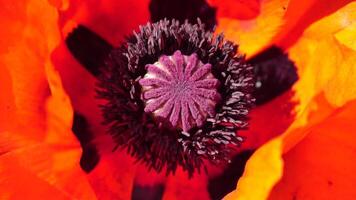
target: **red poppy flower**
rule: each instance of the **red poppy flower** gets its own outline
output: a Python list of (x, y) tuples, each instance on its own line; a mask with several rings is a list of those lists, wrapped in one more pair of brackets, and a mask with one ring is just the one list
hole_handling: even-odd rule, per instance
[[(225, 199), (239, 199), (334, 198), (351, 199), (355, 195), (351, 187), (354, 180), (352, 159), (354, 155), (353, 134), (355, 128), (351, 122), (354, 118), (354, 100), (356, 96), (352, 72), (356, 62), (355, 30), (356, 26), (356, 3), (345, 1), (336, 2), (267, 0), (259, 1), (228, 1), (210, 0), (209, 5), (216, 8), (217, 20), (211, 19), (214, 9), (199, 1), (201, 6), (192, 5), (188, 8), (175, 6), (179, 12), (162, 12), (171, 5), (161, 1), (86, 1), (24, 1), (1, 3), (0, 9), (3, 16), (0, 21), (5, 28), (1, 30), (0, 73), (0, 175), (0, 199), (40, 199), (44, 198), (65, 199), (120, 199), (143, 198), (186, 199), (199, 199), (219, 198), (228, 193)], [(66, 46), (65, 39), (79, 24), (87, 27), (114, 46), (119, 46), (124, 40), (124, 36), (129, 34), (140, 25), (150, 20), (151, 10), (151, 20), (156, 21), (163, 17), (194, 20), (197, 12), (209, 29), (217, 21), (216, 33), (223, 31), (227, 39), (239, 44), (239, 52), (246, 54), (251, 64), (262, 66), (261, 61), (269, 64), (266, 59), (276, 59), (268, 56), (272, 51), (282, 58), (283, 64), (290, 65), (280, 48), (287, 52), (297, 68), (299, 79), (290, 90), (281, 95), (289, 87), (282, 87), (278, 93), (268, 88), (263, 91), (270, 95), (255, 93), (258, 105), (251, 111), (249, 130), (239, 131), (246, 139), (238, 151), (242, 152), (257, 149), (247, 161), (243, 175), (237, 181), (236, 190), (231, 192), (230, 185), (222, 185), (220, 194), (212, 195), (211, 180), (218, 178), (229, 165), (222, 167), (212, 167), (208, 165), (209, 173), (194, 174), (192, 179), (179, 167), (173, 175), (166, 176), (147, 169), (144, 165), (135, 164), (135, 159), (121, 151), (111, 151), (116, 143), (106, 130), (98, 105), (104, 102), (95, 97), (96, 79), (75, 60)], [(257, 79), (262, 81), (266, 71), (256, 71)], [(243, 164), (244, 152), (237, 156), (238, 162)], [(293, 80), (281, 83), (290, 86), (295, 80), (291, 74)], [(211, 92), (216, 90), (209, 84)]]

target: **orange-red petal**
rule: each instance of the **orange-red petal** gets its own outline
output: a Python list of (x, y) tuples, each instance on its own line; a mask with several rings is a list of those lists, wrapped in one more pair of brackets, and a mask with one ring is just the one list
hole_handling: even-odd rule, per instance
[(18, 1), (10, 3), (6, 1), (1, 1), (0, 11), (2, 15), (0, 22), (4, 28), (0, 30), (1, 43), (0, 58), (1, 70), (3, 78), (0, 79), (0, 84), (5, 92), (0, 94), (1, 106), (4, 111), (1, 115), (0, 125), (1, 129), (12, 130), (22, 130), (26, 128), (27, 132), (27, 136), (39, 139), (44, 138), (45, 119), (44, 102), (49, 93), (44, 70), (44, 65), (48, 57), (50, 50), (58, 39), (55, 30), (51, 25), (47, 26), (42, 22), (43, 18), (47, 18), (49, 23), (56, 23), (52, 20), (56, 17), (56, 12), (52, 9), (44, 13), (39, 12), (35, 7), (43, 2), (32, 1), (30, 6), (27, 1)]
[(82, 24), (88, 27), (103, 37), (114, 45), (119, 45), (121, 41), (123, 41), (124, 37), (133, 32), (131, 31), (137, 29), (139, 24), (145, 24), (149, 19), (149, 6), (148, 8), (149, 0), (124, 0), (126, 1), (118, 0), (105, 0), (91, 1), (69, 0), (61, 11), (59, 21), (60, 26), (65, 36), (75, 24)]
[(203, 173), (199, 174), (194, 174), (194, 175), (190, 180), (187, 173), (188, 172), (183, 171), (182, 168), (178, 168), (174, 176), (168, 177), (166, 184), (165, 192), (163, 198), (165, 200), (181, 200), (179, 199), (193, 200), (197, 199), (206, 200), (210, 199), (207, 187), (208, 180), (207, 179), (207, 174)]
[(275, 43), (282, 47), (287, 48), (294, 44), (308, 26), (318, 20), (326, 16), (331, 14), (347, 4), (348, 3), (354, 0), (340, 0), (336, 1), (332, 0), (310, 0), (306, 1), (294, 0), (290, 0), (288, 8), (284, 17), (285, 21), (284, 25), (281, 27), (281, 31), (275, 37)]
[(261, 6), (259, 15), (255, 18), (247, 20), (241, 20), (229, 17), (222, 17), (218, 18), (218, 24), (216, 33), (223, 32), (227, 39), (231, 40), (240, 45), (240, 49), (242, 53), (245, 53), (248, 57), (252, 56), (265, 47), (268, 46), (275, 35), (283, 24), (284, 22), (283, 17), (286, 11), (286, 7), (288, 6), (288, 0), (262, 0), (260, 6)]
[[(106, 133), (102, 125), (101, 111), (98, 106), (101, 102), (95, 98), (96, 94), (95, 89), (96, 79), (90, 74), (76, 61), (68, 50), (64, 41), (67, 34), (78, 24), (83, 24), (88, 27), (108, 41), (117, 46), (123, 41), (124, 37), (128, 35), (141, 24), (145, 24), (149, 19), (148, 4), (148, 0), (136, 1), (116, 1), (112, 0), (108, 1), (81, 1), (73, 0), (65, 3), (66, 5), (59, 13), (59, 24), (62, 35), (62, 39), (60, 44), (53, 53), (52, 58), (56, 68), (60, 73), (62, 78), (64, 87), (71, 98), (73, 105), (75, 111), (80, 113), (85, 116), (89, 123), (91, 132), (96, 136), (100, 135), (104, 141), (108, 141), (109, 137)], [(131, 12), (135, 12), (134, 16)]]
[[(50, 54), (59, 41), (59, 32), (57, 27), (58, 11), (46, 1), (28, 0), (30, 1), (2, 2), (1, 10), (10, 18), (0, 18), (9, 28), (1, 30), (1, 37), (6, 40), (6, 46), (2, 46), (1, 56), (2, 70), (4, 78), (0, 81), (5, 84), (6, 94), (1, 97), (9, 100), (0, 101), (6, 105), (1, 107), (6, 109), (0, 123), (11, 124), (0, 130), (0, 193), (1, 198), (16, 199), (39, 199), (44, 198), (67, 199), (95, 199), (95, 195), (86, 179), (85, 175), (77, 164), (81, 152), (79, 144), (71, 132), (72, 114), (72, 108), (68, 97), (63, 90), (58, 73), (54, 71), (50, 59)], [(13, 116), (9, 119), (5, 116)]]
[(217, 17), (220, 18), (225, 17), (239, 19), (245, 20), (250, 19), (252, 19), (258, 15), (260, 11), (260, 1), (258, 0), (208, 0), (208, 3), (212, 6), (216, 8), (217, 8)]
[[(355, 78), (354, 73), (350, 73), (354, 70), (356, 52), (350, 47), (347, 40), (351, 35), (347, 29), (346, 34), (337, 35), (355, 21), (355, 13), (356, 3), (350, 3), (335, 13), (315, 23), (306, 30), (301, 38), (289, 51), (291, 57), (295, 62), (301, 78), (294, 87), (296, 94), (295, 99), (300, 102), (296, 110), (296, 119), (283, 135), (279, 136), (257, 150), (247, 163), (245, 173), (238, 183), (237, 190), (229, 194), (226, 198), (253, 199), (267, 199), (274, 185), (282, 178), (281, 182), (274, 188), (271, 198), (287, 199), (295, 197), (300, 198), (321, 198), (328, 194), (332, 196), (331, 192), (335, 191), (335, 198), (347, 198), (354, 195), (351, 189), (347, 190), (354, 181), (352, 174), (355, 168), (349, 159), (354, 156), (354, 136), (350, 133), (355, 132), (356, 128), (352, 123), (355, 119), (355, 97), (354, 84), (350, 80)], [(334, 189), (330, 188), (333, 183), (340, 184)], [(344, 178), (345, 174), (351, 181)], [(286, 164), (283, 169), (283, 160)]]
[(308, 131), (308, 135), (296, 146), (283, 156), (285, 163), (284, 170), (285, 172), (281, 180), (275, 187), (270, 196), (270, 199), (346, 199), (354, 199), (356, 192), (353, 188), (356, 180), (355, 170), (356, 166), (354, 160), (356, 149), (356, 137), (355, 133), (356, 127), (354, 123), (356, 110), (356, 101), (352, 101), (335, 111), (326, 119), (312, 127)]
[(128, 155), (122, 152), (117, 151), (111, 154), (106, 154), (101, 157), (101, 160), (94, 170), (88, 175), (88, 179), (98, 199), (130, 199), (131, 197), (132, 188), (136, 171), (136, 166), (133, 159)]

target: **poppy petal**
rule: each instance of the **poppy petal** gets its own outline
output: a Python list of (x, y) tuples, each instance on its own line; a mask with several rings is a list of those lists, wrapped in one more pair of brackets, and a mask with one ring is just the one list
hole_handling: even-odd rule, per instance
[(332, 0), (312, 0), (304, 1), (294, 0), (290, 0), (289, 5), (284, 18), (285, 22), (279, 33), (275, 37), (275, 43), (281, 46), (285, 49), (293, 45), (302, 34), (305, 29), (311, 24), (324, 17), (331, 14), (344, 6), (354, 0), (340, 0), (336, 1)]
[(340, 34), (350, 31), (349, 26), (355, 22), (356, 18), (356, 3), (351, 3), (333, 14), (320, 20), (312, 25), (304, 32), (302, 37), (294, 46), (289, 49), (289, 54), (291, 58), (295, 63), (298, 69), (298, 73), (301, 78), (294, 87), (299, 101), (299, 110), (302, 111), (312, 98), (322, 92), (325, 92), (325, 96), (330, 103), (336, 106), (341, 106), (346, 102), (356, 97), (355, 84), (353, 75), (355, 70), (355, 62), (356, 56), (355, 51), (343, 45), (348, 38), (342, 38)]
[[(304, 176), (298, 173), (306, 169), (301, 161), (308, 161), (311, 169), (305, 172), (316, 171), (325, 169), (326, 159), (324, 152), (320, 151), (315, 152), (311, 145), (321, 145), (315, 149), (324, 149), (329, 152), (333, 151), (327, 149), (334, 144), (332, 138), (337, 134), (337, 140), (347, 142), (352, 140), (350, 132), (354, 132), (355, 128), (350, 122), (354, 121), (354, 103), (344, 104), (356, 98), (354, 89), (355, 87), (351, 81), (355, 73), (351, 73), (355, 65), (355, 52), (338, 41), (334, 35), (343, 30), (354, 20), (356, 3), (351, 3), (331, 15), (326, 17), (310, 26), (304, 33), (301, 39), (290, 49), (289, 54), (296, 64), (301, 79), (295, 84), (296, 99), (300, 102), (296, 110), (296, 119), (284, 134), (267, 143), (257, 150), (247, 163), (245, 173), (238, 183), (236, 190), (228, 195), (227, 199), (237, 197), (241, 199), (266, 199), (275, 184), (283, 177), (282, 182), (289, 180), (287, 184), (280, 183), (280, 196), (271, 196), (283, 199), (292, 198), (299, 186), (304, 185), (300, 181), (290, 187), (287, 185), (293, 182), (292, 178), (299, 176), (299, 180), (308, 181), (304, 179), (311, 174)], [(351, 155), (349, 150), (340, 144), (340, 148), (334, 152), (347, 162), (346, 157)], [(315, 197), (316, 193), (312, 193), (314, 186), (307, 186), (301, 191), (300, 195), (306, 194)], [(336, 160), (330, 173), (342, 170), (344, 165), (338, 165)], [(285, 170), (295, 170), (289, 177), (287, 171), (283, 174), (283, 165), (282, 154), (285, 154)], [(322, 185), (317, 193), (325, 192), (319, 190), (327, 188)], [(338, 177), (330, 179), (333, 185), (333, 180), (339, 181)], [(322, 164), (317, 164), (319, 155)], [(309, 135), (315, 128), (315, 134)], [(340, 186), (338, 190), (340, 195), (342, 190)], [(295, 166), (294, 161), (301, 163)], [(344, 108), (334, 109), (343, 105)], [(323, 176), (324, 178), (326, 173), (321, 172)], [(346, 189), (349, 183), (345, 182)], [(308, 146), (308, 151), (303, 148)], [(328, 134), (330, 130), (336, 130)], [(345, 149), (345, 155), (341, 155)], [(321, 181), (316, 178), (312, 180)], [(337, 131), (338, 126), (341, 132)], [(326, 185), (331, 184), (326, 181)]]
[(260, 11), (260, 1), (258, 0), (208, 0), (209, 4), (217, 8), (218, 19), (219, 18), (225, 17), (230, 18), (241, 19), (243, 20), (252, 19), (258, 15)]
[[(294, 139), (286, 140), (286, 149), (289, 149), (301, 139), (300, 143), (284, 155), (286, 172), (280, 183), (276, 185), (271, 195), (274, 199), (290, 196), (308, 198), (333, 198), (351, 199), (355, 194), (351, 188), (355, 178), (353, 174), (355, 167), (351, 161), (354, 156), (353, 149), (355, 148), (352, 143), (355, 139), (352, 133), (356, 131), (356, 127), (352, 124), (354, 120), (356, 91), (354, 81), (355, 77), (356, 51), (352, 49), (352, 44), (347, 41), (351, 37), (350, 32), (356, 17), (356, 2), (349, 4), (332, 15), (324, 18), (311, 26), (304, 32), (303, 36), (290, 51), (297, 58), (296, 53), (304, 58), (295, 61), (299, 64), (299, 72), (303, 78), (295, 87), (297, 96), (301, 102), (299, 109), (309, 114), (305, 116), (302, 124), (308, 124), (294, 133)], [(300, 184), (300, 178), (308, 175), (308, 180), (303, 180), (303, 184)], [(321, 56), (329, 59), (317, 59)], [(308, 83), (308, 90), (303, 89)], [(310, 101), (312, 94), (316, 96)], [(301, 49), (303, 44), (304, 54)]]
[(88, 179), (91, 184), (92, 188), (95, 192), (97, 199), (130, 199), (132, 194), (135, 172), (136, 174), (136, 166), (132, 157), (120, 152), (115, 152), (110, 154), (105, 154), (101, 156), (101, 159), (97, 166), (87, 175)]
[(188, 174), (180, 168), (178, 168), (174, 176), (169, 176), (166, 184), (166, 188), (163, 197), (164, 200), (173, 200), (184, 199), (189, 200), (200, 199), (205, 200), (210, 199), (207, 186), (208, 183), (207, 174), (203, 173), (199, 174), (197, 173), (191, 178), (189, 178)]
[(298, 103), (293, 100), (294, 92), (290, 90), (280, 96), (267, 103), (266, 103), (251, 110), (249, 117), (251, 118), (249, 122), (249, 128), (246, 130), (242, 130), (238, 133), (243, 137), (247, 139), (242, 144), (240, 148), (242, 150), (252, 150), (258, 148), (273, 138), (284, 133), (288, 128), (294, 121), (296, 116), (295, 107)]
[(111, 44), (118, 46), (123, 39), (134, 30), (136, 30), (140, 24), (145, 24), (149, 19), (149, 0), (142, 0), (138, 1), (134, 0), (106, 0), (90, 1), (70, 0), (65, 8), (66, 9), (60, 9), (59, 18), (59, 24), (64, 37), (78, 24), (82, 24), (94, 31), (96, 33), (102, 36)]
[(278, 139), (274, 139), (263, 146), (256, 151), (253, 155), (247, 162), (245, 168), (244, 174), (239, 180), (237, 186), (238, 190), (235, 190), (223, 198), (229, 200), (240, 199), (267, 199), (267, 198), (272, 186), (281, 178), (282, 174), (283, 162), (281, 158), (282, 150), (282, 142)]
[(252, 19), (246, 20), (241, 20), (229, 17), (218, 17), (218, 25), (216, 31), (218, 33), (223, 32), (227, 39), (231, 40), (238, 44), (241, 52), (246, 54), (248, 57), (252, 56), (265, 47), (269, 46), (270, 42), (274, 36), (279, 30), (281, 26), (284, 22), (283, 17), (286, 11), (288, 4), (288, 0), (263, 0), (260, 5), (261, 7), (260, 12), (258, 16)]
[[(21, 1), (9, 3), (4, 1), (4, 6), (0, 6), (3, 12), (10, 17), (0, 19), (10, 26), (6, 29), (2, 29), (1, 35), (7, 43), (1, 53), (1, 61), (5, 67), (5, 81), (11, 86), (5, 87), (10, 101), (14, 103), (14, 126), (1, 131), (0, 137), (1, 151), (0, 162), (1, 184), (0, 191), (1, 197), (13, 199), (34, 198), (51, 198), (64, 199), (79, 198), (94, 199), (95, 195), (91, 190), (84, 174), (77, 164), (80, 154), (80, 149), (78, 144), (70, 130), (73, 113), (69, 99), (63, 90), (58, 73), (54, 71), (50, 61), (50, 54), (59, 41), (59, 34), (56, 22), (58, 18), (57, 9), (53, 7), (46, 1)], [(11, 21), (17, 18), (18, 23), (8, 23), (7, 19)]]
[[(0, 163), (0, 182), (1, 190), (0, 199), (26, 199), (30, 198), (35, 199), (40, 199), (44, 197), (51, 197), (51, 199), (60, 199), (62, 200), (70, 198), (65, 192), (61, 191), (57, 188), (53, 187), (51, 184), (37, 176), (26, 168), (27, 167), (19, 164), (14, 160), (6, 159), (1, 156)], [(37, 187), (30, 187), (35, 186)]]
[[(77, 142), (70, 130), (72, 119), (72, 110), (69, 99), (63, 90), (58, 73), (54, 71), (52, 66), (48, 63), (46, 70), (50, 90), (52, 95), (46, 100), (46, 138), (42, 141), (32, 140), (26, 137), (27, 135), (14, 132), (9, 134), (12, 136), (3, 138), (6, 133), (1, 133), (0, 141), (10, 142), (6, 139), (14, 139), (15, 146), (7, 146), (1, 145), (1, 149), (6, 151), (0, 157), (1, 166), (12, 166), (8, 168), (1, 167), (4, 179), (0, 181), (1, 189), (1, 194), (4, 194), (13, 199), (21, 198), (23, 194), (19, 194), (19, 191), (24, 191), (28, 198), (35, 198), (41, 195), (46, 195), (42, 197), (52, 197), (51, 192), (59, 195), (55, 198), (62, 199), (70, 199), (74, 198), (95, 199), (95, 195), (86, 179), (85, 175), (78, 165), (78, 162), (81, 151)], [(14, 186), (16, 192), (6, 187), (8, 179), (17, 181), (22, 184)], [(33, 183), (38, 183), (36, 190), (28, 190), (28, 188), (33, 188)]]
[[(80, 140), (84, 153), (80, 159), (80, 153), (79, 149), (77, 156), (73, 161), (75, 163), (75, 167), (83, 174), (78, 164), (79, 159), (82, 168), (87, 172), (91, 172), (84, 178), (86, 179), (74, 184), (79, 186), (72, 188), (77, 188), (84, 184), (85, 185), (90, 183), (91, 188), (90, 189), (94, 191), (85, 192), (89, 195), (95, 192), (95, 196), (100, 199), (129, 199), (131, 193), (133, 181), (134, 180), (135, 168), (133, 164), (132, 158), (125, 154), (118, 152), (112, 154), (112, 149), (113, 145), (109, 144), (102, 138), (97, 138), (95, 142), (90, 142), (92, 135), (85, 139), (83, 135), (75, 134)], [(103, 145), (108, 145), (104, 148), (100, 148), (100, 152), (95, 151), (95, 153), (102, 154), (104, 155), (100, 157), (100, 163), (92, 158), (86, 161), (84, 157), (88, 147), (90, 147), (98, 141)], [(73, 133), (68, 134), (68, 131), (66, 137), (75, 137)], [(82, 197), (78, 199), (88, 199), (84, 197)], [(80, 176), (76, 175), (79, 181)], [(63, 96), (59, 99), (63, 100)], [(61, 161), (65, 163), (69, 161)], [(67, 185), (72, 186), (68, 182)], [(59, 106), (52, 108), (58, 108)], [(64, 136), (60, 137), (64, 139)], [(70, 130), (70, 125), (68, 128)], [(70, 178), (73, 179), (74, 176)], [(59, 142), (56, 142), (57, 145)], [(82, 191), (84, 191), (85, 187)]]
[(269, 199), (354, 199), (356, 192), (353, 188), (356, 180), (355, 172), (356, 166), (354, 160), (356, 147), (355, 144), (356, 138), (354, 133), (356, 129), (354, 124), (356, 109), (356, 101), (353, 100), (331, 114), (328, 118), (312, 127), (307, 130), (309, 132), (307, 136), (291, 150), (283, 156), (285, 163), (283, 177), (273, 190)]
[[(59, 13), (59, 24), (62, 34), (62, 39), (66, 37), (78, 24), (83, 24), (91, 30), (101, 36), (111, 44), (118, 46), (123, 39), (134, 30), (138, 28), (138, 25), (146, 23), (149, 19), (148, 0), (138, 1), (133, 0), (125, 1), (106, 0), (96, 1), (85, 1), (73, 0), (67, 2), (66, 6), (62, 6)], [(96, 136), (101, 136), (98, 140), (110, 141), (110, 136), (105, 133), (105, 129), (101, 123), (102, 121), (101, 112), (98, 106), (103, 103), (96, 99), (95, 87), (96, 79), (87, 72), (73, 57), (67, 48), (64, 39), (60, 44), (55, 50), (52, 55), (52, 61), (54, 62), (56, 69), (60, 72), (64, 87), (71, 98), (75, 112), (82, 114), (87, 119), (91, 132)], [(92, 54), (83, 56), (90, 56), (90, 58), (83, 57), (82, 61), (87, 61), (91, 64), (98, 65)], [(134, 16), (131, 12), (135, 12)]]
[[(252, 155), (253, 151), (243, 151), (243, 152), (233, 157), (231, 162), (226, 168), (220, 175), (210, 178), (209, 181), (208, 188), (211, 199), (223, 199), (224, 196), (234, 190), (236, 186), (236, 183), (240, 177), (241, 177), (245, 167), (245, 165), (249, 157)], [(212, 171), (209, 171), (209, 175), (210, 173)]]
[[(51, 94), (46, 101), (46, 136), (44, 141), (40, 142), (36, 142), (32, 145), (27, 145), (3, 155), (0, 159), (4, 159), (9, 163), (17, 163), (35, 175), (61, 191), (65, 192), (69, 198), (88, 199), (95, 199), (95, 195), (85, 175), (78, 165), (79, 157), (81, 153), (78, 142), (71, 132), (71, 128), (73, 113), (69, 97), (64, 92), (58, 72), (54, 71), (52, 66), (49, 62), (46, 66), (46, 72)], [(31, 179), (26, 182), (31, 184)], [(30, 185), (22, 187), (32, 187)]]
[(340, 43), (353, 50), (356, 51), (356, 40), (355, 36), (356, 28), (356, 22), (353, 23), (342, 30), (336, 33), (335, 36), (336, 38)]
[(1, 128), (10, 131), (22, 130), (26, 128), (27, 132), (27, 136), (33, 137), (35, 139), (43, 139), (45, 126), (45, 113), (44, 106), (45, 100), (49, 93), (48, 87), (44, 70), (45, 63), (48, 59), (49, 52), (58, 39), (55, 30), (51, 25), (47, 26), (41, 25), (43, 17), (48, 18), (48, 23), (55, 23), (54, 19), (57, 14), (53, 8), (45, 13), (38, 12), (37, 5), (42, 4), (38, 2), (29, 5), (25, 2), (13, 2), (10, 7), (6, 1), (0, 1), (1, 12), (5, 17), (0, 18), (0, 22), (5, 28), (0, 31), (1, 41), (0, 60), (2, 76), (0, 80), (0, 84), (5, 93), (1, 92), (0, 97), (2, 106), (0, 106), (4, 111), (0, 118)]

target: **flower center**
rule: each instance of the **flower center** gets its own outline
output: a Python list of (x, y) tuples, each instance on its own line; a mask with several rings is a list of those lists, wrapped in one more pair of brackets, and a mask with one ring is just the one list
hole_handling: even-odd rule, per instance
[(184, 55), (178, 50), (171, 56), (162, 55), (156, 63), (146, 65), (147, 73), (139, 82), (142, 87), (142, 98), (145, 103), (145, 112), (150, 112), (157, 118), (163, 118), (169, 121), (172, 126), (187, 131), (193, 127), (197, 126), (201, 126), (207, 117), (213, 117), (215, 114), (215, 106), (220, 99), (220, 95), (217, 91), (219, 81), (215, 78), (211, 72), (211, 65), (202, 63), (195, 54), (188, 56)]

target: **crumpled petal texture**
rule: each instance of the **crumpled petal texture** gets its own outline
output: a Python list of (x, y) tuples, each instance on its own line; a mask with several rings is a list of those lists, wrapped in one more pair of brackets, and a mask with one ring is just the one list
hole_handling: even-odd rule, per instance
[[(6, 1), (1, 1), (1, 12), (5, 17), (1, 17), (1, 23), (5, 28), (0, 30), (1, 40), (0, 60), (1, 82), (1, 108), (2, 114), (0, 120), (0, 131), (12, 129), (13, 130), (27, 128), (27, 136), (39, 139), (45, 135), (37, 132), (38, 129), (42, 131), (45, 127), (45, 115), (44, 108), (40, 106), (45, 103), (45, 99), (49, 92), (48, 88), (43, 85), (46, 81), (44, 74), (44, 68), (35, 66), (43, 66), (50, 47), (54, 45), (56, 38), (53, 38), (54, 33), (50, 27), (46, 27), (38, 20), (39, 16), (36, 12), (35, 6), (26, 7), (24, 2), (20, 2), (8, 5)], [(50, 13), (41, 16), (44, 17), (52, 18), (54, 13)], [(44, 36), (48, 42), (43, 42), (37, 43), (37, 41), (42, 39)], [(41, 51), (36, 52), (32, 51), (35, 46)], [(33, 65), (25, 65), (30, 62)], [(24, 13), (22, 16), (18, 12)], [(30, 94), (38, 94), (36, 95), (28, 95)], [(33, 119), (31, 121), (25, 119)]]
[(336, 1), (332, 0), (310, 0), (306, 1), (294, 0), (290, 0), (288, 6), (285, 16), (284, 15), (285, 22), (281, 28), (280, 31), (274, 38), (275, 43), (282, 47), (286, 49), (295, 43), (300, 37), (305, 29), (314, 22), (322, 18), (335, 12), (344, 6), (348, 3), (352, 2), (354, 0), (340, 0)]
[[(329, 16), (325, 17), (309, 26), (295, 45), (288, 50), (291, 58), (296, 64), (300, 78), (294, 87), (295, 99), (300, 102), (296, 109), (296, 119), (284, 134), (272, 140), (257, 150), (247, 163), (244, 175), (237, 184), (237, 189), (228, 195), (225, 199), (267, 199), (291, 199), (295, 198), (308, 199), (325, 199), (334, 198), (351, 199), (355, 196), (352, 185), (356, 178), (353, 174), (355, 167), (351, 160), (355, 155), (355, 142), (356, 138), (354, 134), (356, 128), (353, 122), (355, 118), (355, 83), (356, 57), (353, 44), (356, 34), (351, 32), (355, 23), (356, 3), (352, 2)], [(265, 152), (271, 152), (267, 157)], [(267, 175), (261, 177), (261, 173)], [(274, 162), (269, 161), (274, 158)]]
[[(51, 54), (67, 33), (78, 23), (85, 24), (114, 44), (118, 44), (129, 31), (148, 20), (148, 11), (138, 4), (148, 4), (148, 0), (138, 1), (117, 2), (114, 7), (109, 1), (103, 1), (99, 4), (93, 1), (29, 0), (8, 1), (0, 0), (0, 11), (2, 15), (0, 22), (4, 28), (0, 30), (0, 121), (0, 199), (41, 199), (46, 196), (55, 199), (107, 199), (130, 198), (135, 170), (130, 160), (123, 155), (106, 155), (91, 174), (85, 176), (78, 164), (81, 152), (80, 145), (70, 130), (73, 116), (72, 103), (83, 112), (96, 103), (82, 100), (92, 95), (90, 87), (83, 88), (77, 84), (82, 79), (92, 87), (95, 80), (88, 75), (78, 78), (78, 74), (86, 74), (75, 61), (69, 59), (69, 55), (63, 44), (57, 48), (54, 56)], [(243, 176), (237, 184), (237, 190), (229, 194), (225, 199), (298, 199), (333, 198), (352, 199), (355, 195), (353, 187), (356, 178), (354, 174), (355, 131), (356, 93), (355, 76), (356, 68), (356, 22), (356, 2), (349, 5), (311, 25), (296, 43), (287, 50), (298, 68), (300, 79), (294, 87), (295, 99), (299, 104), (296, 110), (296, 119), (284, 134), (275, 138), (257, 150), (248, 162)], [(241, 44), (241, 51), (251, 56), (270, 43), (286, 21), (286, 13), (289, 9), (287, 0), (263, 0), (259, 8), (256, 1), (245, 4), (243, 0), (236, 3), (246, 5), (249, 10), (239, 15), (232, 12), (219, 13), (219, 24), (217, 32), (225, 31), (227, 38)], [(169, 189), (173, 195), (166, 194), (165, 198), (180, 197), (187, 188), (171, 181)], [(209, 196), (203, 189), (204, 184), (196, 185), (190, 182), (202, 192), (198, 196)], [(131, 10), (137, 10), (138, 15), (129, 20), (125, 17)], [(51, 64), (51, 56), (63, 80), (63, 86), (58, 73)], [(124, 161), (129, 163), (119, 169), (112, 166)], [(67, 88), (75, 103), (71, 102), (63, 88)], [(98, 121), (98, 115), (85, 113), (92, 116), (89, 120)], [(218, 0), (211, 0), (218, 7)], [(73, 65), (78, 67), (71, 72)], [(252, 145), (246, 148), (256, 147)]]
[[(90, 184), (87, 177), (78, 164), (81, 153), (81, 147), (71, 131), (73, 112), (70, 100), (63, 88), (58, 72), (54, 70), (50, 57), (53, 50), (58, 44), (60, 40), (59, 30), (57, 25), (58, 15), (57, 9), (44, 0), (23, 0), (9, 3), (1, 0), (0, 12), (8, 17), (1, 17), (1, 24), (6, 25), (7, 29), (1, 29), (2, 44), (0, 53), (1, 73), (0, 83), (2, 91), (0, 101), (1, 114), (0, 127), (0, 199), (42, 199), (47, 196), (53, 199), (96, 199), (97, 194), (92, 190), (97, 188)], [(130, 184), (126, 186), (126, 181), (132, 181), (133, 177), (129, 176), (116, 185), (124, 187), (119, 195), (130, 194)], [(109, 171), (100, 167), (97, 173), (103, 173), (99, 170)], [(114, 184), (105, 182), (105, 184), (115, 185)]]
[[(239, 45), (240, 52), (245, 53), (248, 57), (252, 56), (265, 47), (268, 46), (275, 35), (283, 24), (284, 22), (283, 17), (286, 11), (288, 4), (288, 0), (262, 0), (260, 3), (260, 13), (255, 18), (242, 20), (241, 19), (233, 18), (230, 16), (219, 17), (218, 20), (217, 33), (223, 32), (227, 39), (232, 41)], [(233, 6), (229, 8), (233, 10)]]
[(59, 10), (59, 20), (58, 24), (61, 32), (62, 39), (59, 45), (54, 51), (52, 55), (52, 60), (62, 79), (64, 87), (71, 99), (74, 109), (88, 120), (89, 128), (95, 137), (98, 144), (103, 151), (111, 152), (114, 145), (109, 135), (105, 133), (105, 129), (101, 122), (103, 121), (99, 107), (97, 105), (104, 103), (96, 98), (95, 86), (97, 80), (90, 74), (76, 61), (68, 50), (65, 43), (64, 38), (79, 24), (83, 24), (102, 37), (113, 45), (118, 46), (122, 40), (141, 24), (145, 24), (149, 19), (148, 0), (134, 0), (124, 1), (110, 0), (88, 1), (72, 0), (64, 3), (54, 3), (57, 5), (62, 5)]
[(308, 132), (304, 139), (283, 156), (285, 164), (284, 169), (285, 172), (282, 178), (273, 189), (268, 199), (285, 199), (339, 199), (352, 200), (356, 195), (354, 188), (354, 183), (356, 179), (355, 173), (356, 165), (354, 161), (356, 147), (355, 144), (356, 137), (354, 133), (356, 128), (354, 124), (356, 108), (356, 101), (354, 100), (332, 112), (327, 118), (303, 131)]

